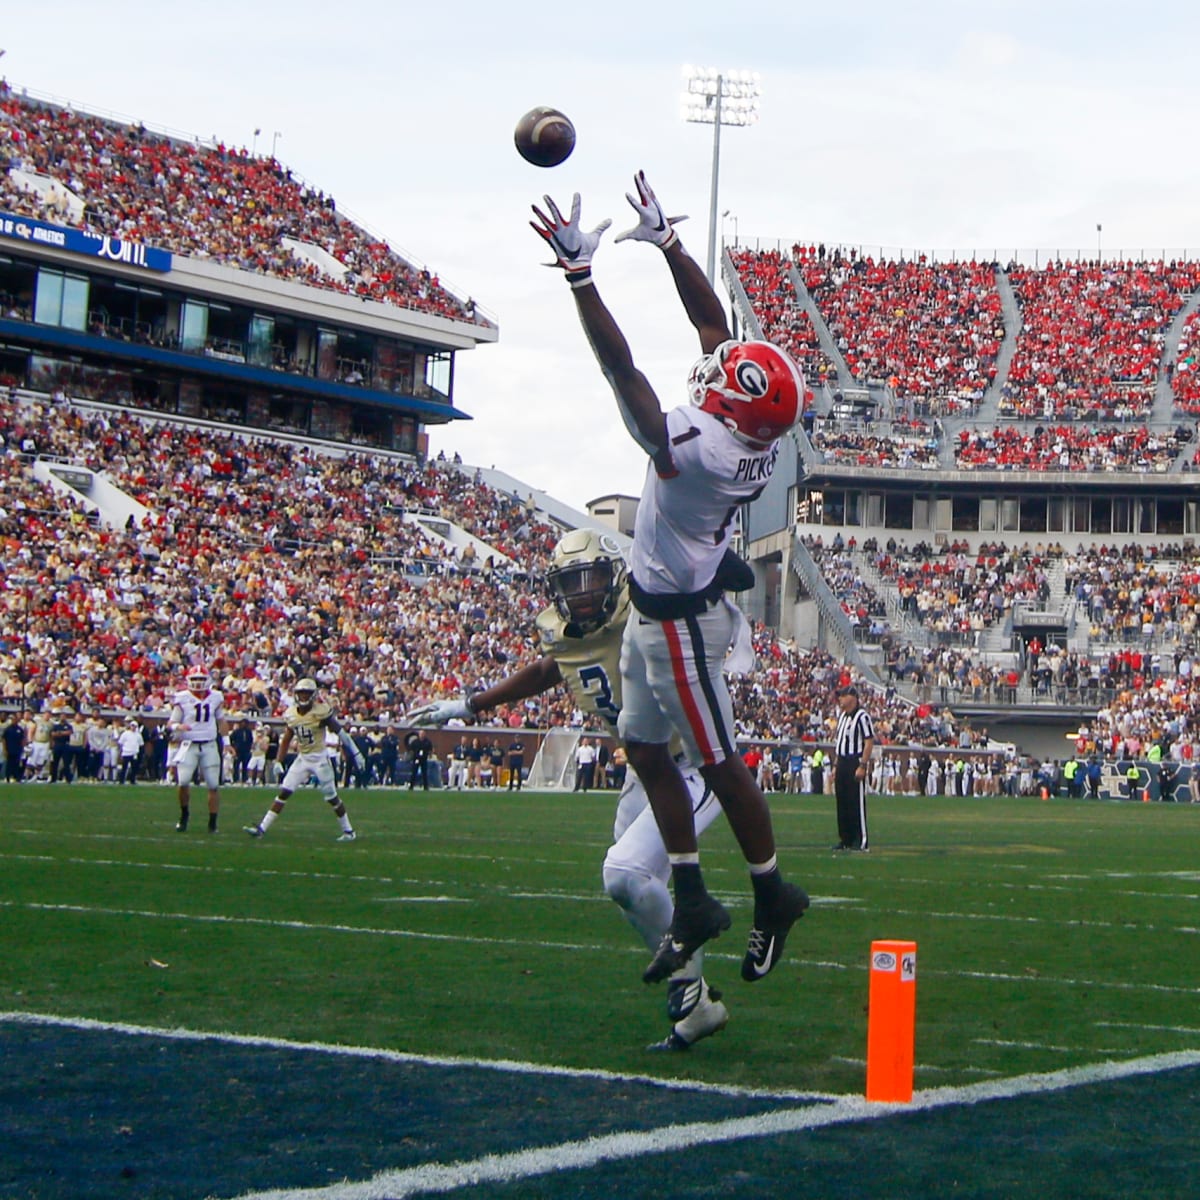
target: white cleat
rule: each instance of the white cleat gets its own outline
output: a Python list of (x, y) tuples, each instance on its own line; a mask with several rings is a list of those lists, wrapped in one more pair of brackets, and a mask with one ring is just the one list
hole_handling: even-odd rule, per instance
[(720, 1032), (728, 1024), (729, 1016), (727, 1008), (720, 1000), (720, 993), (705, 986), (705, 994), (686, 1016), (675, 1022), (671, 1032), (663, 1041), (653, 1044), (647, 1048), (656, 1051), (687, 1051), (695, 1042)]

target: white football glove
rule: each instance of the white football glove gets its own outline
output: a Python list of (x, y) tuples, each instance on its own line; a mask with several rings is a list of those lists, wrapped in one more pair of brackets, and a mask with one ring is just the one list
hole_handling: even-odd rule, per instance
[(354, 765), (356, 770), (361, 773), (361, 772), (365, 771), (367, 765), (365, 757), (360, 753), (354, 757)]
[(530, 225), (549, 245), (556, 258), (556, 262), (543, 265), (561, 268), (569, 273), (590, 269), (592, 258), (604, 232), (611, 226), (611, 219), (606, 219), (590, 232), (585, 232), (580, 228), (581, 200), (578, 192), (573, 197), (570, 220), (564, 219), (553, 200), (548, 195), (543, 198), (550, 211), (549, 217), (534, 204), (533, 211), (541, 224), (531, 221)]
[(453, 719), (468, 720), (475, 715), (465, 700), (461, 698), (453, 701), (441, 701), (420, 707), (407, 714), (407, 721), (414, 726), (437, 726), (442, 725)]
[(665, 250), (678, 238), (673, 225), (688, 219), (686, 215), (666, 217), (660, 203), (646, 180), (644, 172), (639, 171), (634, 178), (637, 195), (626, 193), (626, 198), (639, 217), (639, 223), (634, 227), (618, 235), (614, 240), (618, 243), (625, 240), (640, 240), (649, 242)]

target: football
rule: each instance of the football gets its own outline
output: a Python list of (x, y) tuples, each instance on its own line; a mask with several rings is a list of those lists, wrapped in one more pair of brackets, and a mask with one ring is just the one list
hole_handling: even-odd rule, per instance
[(551, 167), (562, 163), (573, 151), (575, 144), (575, 130), (570, 120), (560, 111), (554, 108), (542, 106), (533, 109), (522, 116), (516, 125), (514, 136), (516, 148), (525, 160), (539, 167)]

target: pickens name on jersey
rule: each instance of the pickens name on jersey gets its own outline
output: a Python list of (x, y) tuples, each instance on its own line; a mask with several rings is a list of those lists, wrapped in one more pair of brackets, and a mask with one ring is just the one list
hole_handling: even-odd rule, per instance
[(734, 477), (737, 482), (748, 482), (765, 483), (772, 477), (778, 454), (778, 443), (767, 452), (749, 457), (741, 457), (738, 462)]
[(298, 754), (326, 754), (326, 740), (324, 726), (333, 713), (331, 705), (323, 702), (314, 704), (307, 712), (301, 713), (294, 705), (287, 710), (284, 716), (284, 721), (287, 727), (292, 733), (293, 746)]

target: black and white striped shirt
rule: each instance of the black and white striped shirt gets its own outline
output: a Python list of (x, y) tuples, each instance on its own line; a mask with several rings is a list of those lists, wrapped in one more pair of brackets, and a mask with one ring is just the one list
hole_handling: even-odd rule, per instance
[(843, 712), (839, 715), (835, 745), (835, 752), (838, 760), (861, 758), (864, 752), (865, 744), (868, 739), (873, 740), (875, 735), (871, 718), (866, 709), (860, 706), (850, 713)]

